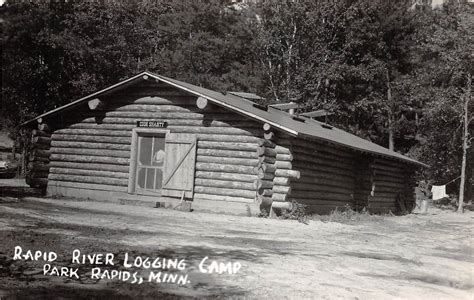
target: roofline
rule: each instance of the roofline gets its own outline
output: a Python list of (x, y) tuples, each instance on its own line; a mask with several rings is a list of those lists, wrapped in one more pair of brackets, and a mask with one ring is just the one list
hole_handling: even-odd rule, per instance
[(302, 137), (313, 140), (319, 140), (324, 141), (340, 146), (348, 147), (355, 151), (359, 151), (364, 153), (368, 153), (396, 160), (399, 160), (405, 163), (409, 163), (418, 165), (422, 167), (429, 168), (431, 167), (428, 165), (406, 156), (397, 152), (393, 151), (395, 153), (404, 156), (404, 158), (391, 155), (389, 155), (378, 152), (371, 150), (363, 149), (359, 147), (355, 146), (347, 146), (346, 144), (340, 143), (336, 141), (323, 138), (319, 137), (315, 137), (310, 135), (300, 133), (300, 137)]
[(71, 108), (77, 104), (78, 104), (86, 100), (106, 92), (122, 85), (128, 83), (141, 77), (144, 75), (149, 75), (146, 71), (145, 72), (141, 72), (141, 73), (127, 79), (119, 82), (106, 88), (91, 94), (67, 104), (60, 107), (47, 112), (40, 115), (21, 124), (20, 123), (20, 127), (26, 126), (27, 125), (41, 118), (43, 118)]
[(246, 116), (250, 116), (255, 119), (262, 121), (282, 130), (283, 130), (290, 134), (294, 136), (298, 136), (299, 134), (298, 132), (283, 126), (279, 124), (245, 111), (223, 102), (211, 97), (182, 86), (167, 79), (162, 77), (162, 76), (147, 72), (147, 75), (151, 76), (158, 80), (162, 81), (168, 84), (186, 91), (193, 94), (207, 99), (211, 101), (229, 109), (230, 110), (237, 112)]
[(221, 106), (238, 113), (269, 124), (295, 137), (299, 137), (317, 140), (321, 140), (342, 146), (348, 147), (354, 150), (377, 155), (417, 165), (425, 167), (430, 167), (427, 165), (393, 151), (396, 154), (404, 156), (401, 157), (385, 154), (371, 150), (363, 149), (356, 146), (351, 146), (335, 141), (298, 132), (274, 122), (270, 121), (263, 117), (253, 114), (209, 96), (180, 85), (165, 77), (148, 71), (144, 71), (136, 75), (96, 92), (81, 98), (70, 103), (42, 114), (21, 124), (21, 127), (25, 126), (39, 119), (53, 115), (60, 112), (65, 111), (85, 101), (119, 87), (125, 84), (129, 83), (146, 75), (170, 85), (178, 88), (194, 95), (205, 98)]

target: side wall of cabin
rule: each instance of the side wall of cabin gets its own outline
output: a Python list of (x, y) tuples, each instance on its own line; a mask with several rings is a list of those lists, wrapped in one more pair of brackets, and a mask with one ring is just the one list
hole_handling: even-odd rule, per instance
[(413, 177), (414, 169), (401, 162), (354, 151), (340, 146), (324, 142), (294, 138), (282, 133), (277, 133), (273, 138), (275, 153), (272, 187), (269, 194), (274, 207), (288, 207), (278, 203), (295, 201), (306, 205), (307, 212), (311, 213), (326, 214), (337, 208), (343, 208), (347, 206), (357, 210), (365, 208), (374, 213), (382, 213), (411, 211), (415, 203), (414, 192), (415, 182)]

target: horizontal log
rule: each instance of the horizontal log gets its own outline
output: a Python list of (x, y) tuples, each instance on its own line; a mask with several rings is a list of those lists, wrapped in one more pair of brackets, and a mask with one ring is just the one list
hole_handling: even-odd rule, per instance
[(261, 156), (260, 158), (259, 156), (258, 163), (261, 164), (274, 164), (276, 160), (275, 158), (266, 156)]
[(60, 187), (64, 187), (78, 189), (93, 190), (106, 191), (117, 192), (121, 192), (126, 193), (127, 191), (127, 187), (123, 186), (108, 185), (102, 184), (87, 183), (77, 182), (70, 182), (66, 181), (52, 180), (50, 179), (48, 182), (48, 186)]
[(316, 141), (311, 140), (311, 141), (296, 138), (286, 139), (281, 138), (278, 142), (282, 145), (291, 145), (294, 147), (291, 149), (297, 149), (301, 151), (304, 151), (308, 150), (314, 152), (316, 149), (318, 153), (325, 153), (338, 156), (342, 158), (344, 157), (347, 159), (354, 159), (354, 153), (343, 146)]
[(87, 176), (99, 177), (108, 178), (114, 178), (127, 179), (127, 181), (129, 177), (129, 173), (121, 172), (116, 172), (97, 170), (72, 169), (68, 169), (52, 167), (50, 170), (51, 175), (52, 174), (74, 175)]
[(334, 180), (330, 178), (312, 178), (312, 180), (310, 181), (302, 181), (300, 180), (292, 182), (292, 186), (296, 189), (296, 188), (301, 189), (309, 189), (313, 188), (320, 189), (321, 187), (330, 188), (340, 188), (346, 190), (354, 191), (356, 186), (355, 186), (353, 181), (346, 181)]
[(389, 187), (377, 185), (375, 185), (375, 191), (378, 192), (395, 193), (393, 194), (402, 193), (408, 192), (407, 191), (406, 187), (403, 186), (399, 187)]
[(131, 143), (131, 136), (129, 137), (106, 136), (100, 136), (78, 135), (62, 134), (58, 134), (54, 133), (52, 136), (53, 142), (55, 141), (59, 141), (90, 142), (95, 142), (115, 144), (125, 144), (130, 145)]
[(49, 180), (72, 182), (88, 183), (105, 185), (122, 186), (128, 186), (128, 180), (124, 179), (99, 177), (89, 176), (70, 175), (58, 174), (50, 174), (49, 176)]
[(273, 184), (277, 185), (286, 186), (290, 184), (290, 178), (286, 177), (275, 177), (273, 180)]
[(113, 130), (97, 129), (99, 128), (93, 129), (86, 129), (66, 128), (62, 128), (64, 129), (59, 129), (54, 132), (53, 139), (57, 134), (72, 135), (78, 135), (97, 136), (120, 137), (131, 137), (132, 135), (132, 131), (128, 130)]
[(257, 177), (260, 179), (265, 180), (272, 180), (275, 176), (275, 174), (273, 173), (266, 173), (261, 170), (260, 169), (257, 173)]
[(288, 201), (293, 201), (310, 206), (332, 206), (333, 211), (337, 206), (340, 210), (345, 209), (346, 205), (351, 204), (350, 202), (331, 199), (316, 199), (318, 200), (311, 199), (299, 198), (292, 196), (290, 196)]
[(282, 194), (273, 192), (272, 197), (272, 201), (275, 202), (283, 202), (287, 201), (288, 194)]
[(32, 132), (32, 136), (35, 137), (51, 137), (51, 133), (39, 130), (40, 129), (33, 129)]
[(29, 178), (26, 180), (28, 185), (31, 187), (44, 187), (48, 185), (48, 178)]
[(255, 152), (257, 148), (257, 147), (256, 143), (243, 143), (227, 142), (205, 141), (200, 140), (199, 142), (198, 140), (198, 149), (216, 149), (225, 150), (246, 151), (251, 151)]
[(407, 183), (407, 178), (400, 178), (392, 176), (382, 175), (378, 173), (376, 173), (375, 176), (376, 180), (382, 182), (387, 182), (403, 184)]
[(353, 197), (349, 194), (342, 194), (330, 192), (305, 191), (297, 190), (293, 190), (291, 194), (291, 196), (296, 198), (303, 199), (312, 199), (316, 200), (323, 199), (328, 199), (349, 202), (353, 200)]
[(91, 149), (98, 149), (115, 150), (130, 151), (131, 147), (130, 145), (119, 144), (101, 143), (100, 141), (92, 142), (65, 141), (56, 141), (54, 139), (51, 143), (51, 147), (54, 148), (54, 147), (61, 148), (68, 148)]
[(273, 182), (270, 180), (264, 180), (258, 179), (254, 181), (254, 189), (271, 189), (273, 185)]
[(85, 148), (87, 149), (75, 148), (60, 148), (54, 147), (50, 150), (52, 154), (68, 154), (81, 155), (98, 156), (117, 157), (126, 158), (130, 158), (130, 151), (115, 150), (97, 149), (91, 149)]
[(373, 172), (378, 176), (382, 176), (388, 178), (394, 178), (398, 180), (404, 180), (408, 177), (411, 177), (407, 174), (401, 173), (399, 172), (395, 172), (377, 169), (373, 169)]
[(199, 149), (201, 148), (197, 149), (197, 155), (207, 156), (222, 157), (237, 158), (256, 159), (258, 158), (257, 153), (254, 151), (243, 151), (231, 150), (209, 149)]
[(274, 142), (264, 139), (262, 139), (258, 141), (258, 146), (262, 147), (275, 148), (276, 144)]
[(256, 159), (237, 158), (225, 157), (208, 156), (198, 155), (196, 161), (202, 163), (211, 163), (220, 164), (218, 163), (234, 165), (249, 166), (255, 166), (258, 164), (258, 160)]
[(50, 150), (40, 149), (35, 149), (31, 152), (32, 156), (37, 157), (49, 157), (51, 153)]
[(276, 145), (274, 149), (275, 149), (276, 154), (285, 154), (290, 155), (291, 153), (292, 152), (288, 149), (290, 148), (283, 147), (285, 146)]
[(128, 158), (113, 157), (95, 156), (71, 155), (73, 154), (52, 154), (50, 158), (52, 162), (53, 161), (59, 161), (80, 162), (89, 163), (106, 164), (129, 165), (130, 159)]
[(280, 209), (291, 210), (293, 208), (293, 204), (290, 202), (272, 202), (272, 208), (276, 208)]
[(301, 177), (317, 177), (317, 178), (322, 176), (326, 177), (335, 175), (334, 178), (339, 177), (343, 177), (349, 180), (354, 180), (354, 173), (347, 170), (343, 170), (341, 169), (324, 166), (320, 166), (316, 167), (307, 165), (306, 166), (301, 164), (297, 165), (296, 166), (293, 161), (293, 167), (301, 172)]
[(275, 157), (277, 153), (276, 152), (274, 149), (266, 147), (259, 147), (257, 150), (257, 154), (260, 156), (264, 156)]
[[(200, 140), (205, 141), (226, 142), (248, 143), (256, 143), (258, 140), (258, 138), (254, 136), (232, 135), (209, 134), (196, 134), (196, 137)], [(172, 131), (175, 132), (179, 132), (177, 131)]]
[(137, 104), (128, 104), (120, 106), (114, 108), (113, 111), (120, 112), (128, 112), (133, 113), (137, 112), (142, 113), (156, 112), (157, 113), (165, 113), (169, 112), (174, 113), (185, 113), (200, 112), (200, 109), (199, 109), (193, 105), (185, 104), (179, 105), (181, 106), (169, 104), (156, 105), (146, 104)]
[(294, 178), (299, 179), (301, 175), (300, 171), (292, 170), (281, 169), (277, 169), (275, 172), (275, 176), (278, 177), (283, 177)]
[(255, 191), (255, 188), (253, 183), (249, 183), (240, 181), (228, 181), (220, 180), (208, 179), (196, 178), (195, 181), (195, 187), (199, 186), (208, 187), (215, 187), (233, 189), (239, 189), (244, 190)]
[(50, 167), (50, 165), (45, 163), (39, 162), (29, 162), (28, 165), (28, 169), (33, 171), (39, 171), (48, 172)]
[(44, 144), (45, 145), (50, 145), (51, 139), (50, 137), (38, 136), (36, 136), (32, 138), (32, 143)]
[(293, 155), (291, 154), (285, 154), (277, 153), (276, 158), (276, 160), (281, 161), (292, 161), (293, 159)]
[(256, 191), (252, 191), (239, 189), (221, 188), (213, 187), (195, 186), (194, 188), (194, 192), (196, 193), (220, 196), (230, 196), (248, 198), (255, 199), (256, 193)]
[(46, 178), (47, 180), (49, 173), (49, 172), (45, 171), (47, 172), (41, 171), (34, 171), (36, 170), (32, 171), (27, 175), (31, 178)]
[(50, 149), (50, 145), (36, 143), (32, 143), (31, 145), (31, 149), (35, 149), (48, 150)]
[(230, 202), (235, 202), (252, 203), (255, 201), (253, 197), (252, 198), (233, 196), (222, 195), (218, 195), (202, 193), (194, 193), (193, 199), (194, 201), (205, 200), (221, 201)]
[(50, 161), (49, 157), (41, 157), (30, 155), (29, 157), (29, 161), (32, 162), (36, 162), (49, 163)]
[(287, 161), (276, 161), (274, 165), (277, 169), (292, 169), (292, 166), (291, 162)]
[(256, 177), (257, 176), (248, 174), (232, 173), (211, 172), (201, 171), (196, 171), (195, 174), (195, 178), (207, 179), (222, 180), (234, 181), (243, 182), (254, 183)]
[(316, 169), (320, 166), (343, 170), (352, 173), (354, 172), (354, 167), (352, 162), (348, 163), (320, 157), (319, 156), (307, 157), (303, 159), (300, 155), (296, 153), (292, 162), (295, 167), (300, 166), (310, 167)]
[(187, 95), (185, 96), (170, 96), (166, 97), (152, 96), (138, 97), (140, 98), (134, 97), (119, 97), (113, 100), (113, 102), (122, 105), (127, 105), (131, 104), (140, 105), (189, 105), (187, 106), (195, 105), (196, 98), (192, 96)]
[(250, 166), (232, 165), (228, 164), (206, 163), (197, 162), (196, 165), (196, 171), (204, 171), (217, 172), (232, 173), (251, 174), (255, 174), (254, 169), (255, 168)]
[(58, 161), (53, 161), (50, 163), (50, 167), (54, 167), (66, 169), (92, 170), (107, 171), (123, 173), (129, 173), (129, 165), (125, 165), (109, 164), (103, 163), (99, 164), (86, 162), (80, 162)]
[(291, 188), (290, 186), (286, 186), (274, 185), (272, 189), (273, 193), (291, 194), (292, 189)]
[(377, 188), (378, 187), (392, 188), (399, 189), (404, 189), (407, 185), (403, 183), (397, 183), (384, 181), (380, 181), (375, 178), (374, 182)]

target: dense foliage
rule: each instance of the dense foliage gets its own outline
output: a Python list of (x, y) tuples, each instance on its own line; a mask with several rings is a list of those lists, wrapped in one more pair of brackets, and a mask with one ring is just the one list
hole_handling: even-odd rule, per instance
[[(329, 121), (358, 135), (418, 159), (432, 166), (423, 173), (424, 178), (443, 183), (459, 175), (462, 152), (463, 106), (472, 95), (468, 83), (473, 73), (473, 34), (474, 22), (473, 5), (462, 1), (447, 1), (444, 6), (434, 9), (405, 0), (389, 1), (383, 0), (259, 1), (251, 5), (228, 5), (226, 1), (143, 1), (123, 1), (74, 2), (54, 1), (27, 3), (8, 1), (0, 8), (2, 33), (2, 87), (1, 126), (15, 132), (25, 120), (144, 70), (148, 70), (216, 90), (257, 92), (265, 97), (267, 102), (299, 101), (302, 111), (324, 109), (333, 113)], [(472, 187), (473, 147), (468, 150), (468, 187)], [(472, 101), (466, 106), (472, 119)]]

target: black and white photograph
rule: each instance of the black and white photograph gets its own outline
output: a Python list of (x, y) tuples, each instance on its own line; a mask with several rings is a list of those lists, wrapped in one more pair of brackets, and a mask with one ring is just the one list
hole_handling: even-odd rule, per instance
[(0, 157), (0, 300), (33, 299), (458, 299), (474, 299), (474, 105), (473, 101), (474, 47), (474, 0), (92, 0), (0, 0), (1, 56)]

